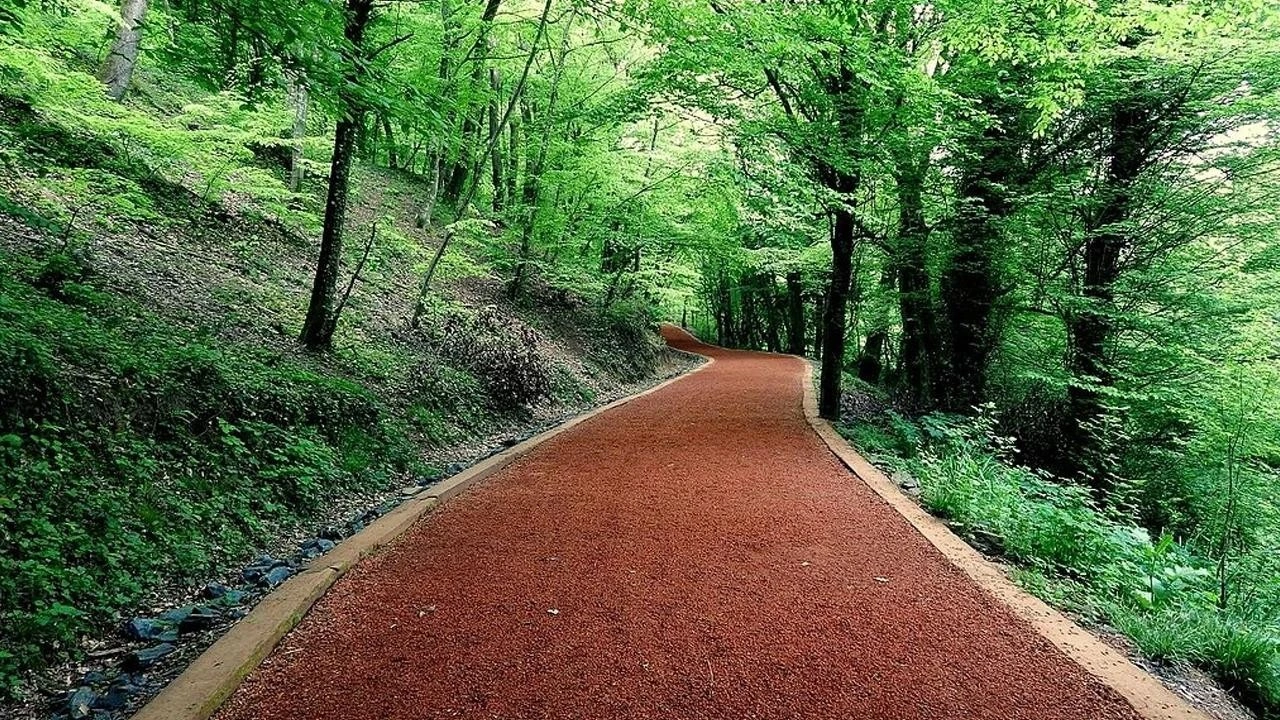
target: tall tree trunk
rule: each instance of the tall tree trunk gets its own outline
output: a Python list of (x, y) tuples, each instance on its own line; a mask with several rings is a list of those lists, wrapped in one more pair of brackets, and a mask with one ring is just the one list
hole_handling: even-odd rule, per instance
[(805, 351), (806, 335), (803, 290), (801, 275), (798, 271), (792, 271), (787, 274), (786, 280), (787, 284), (788, 326), (788, 353), (803, 356)]
[(1068, 394), (1070, 416), (1066, 433), (1074, 469), (1087, 478), (1096, 496), (1101, 498), (1111, 490), (1112, 478), (1108, 472), (1098, 425), (1105, 412), (1103, 392), (1114, 384), (1114, 377), (1106, 357), (1107, 348), (1114, 334), (1114, 286), (1119, 277), (1121, 255), (1131, 244), (1128, 230), (1122, 227), (1132, 213), (1132, 189), (1148, 159), (1147, 136), (1150, 129), (1151, 112), (1141, 97), (1131, 96), (1120, 99), (1112, 112), (1106, 174), (1101, 190), (1101, 206), (1087, 224), (1083, 256), (1084, 267), (1080, 306), (1071, 313), (1069, 320), (1069, 369), (1073, 378)]
[(953, 411), (964, 412), (986, 401), (986, 383), (989, 364), (999, 333), (994, 326), (993, 315), (999, 292), (996, 266), (996, 251), (1000, 244), (999, 222), (1011, 210), (1007, 187), (1012, 181), (1014, 165), (1018, 162), (1017, 147), (1002, 128), (996, 127), (984, 132), (973, 166), (962, 175), (958, 189), (960, 199), (954, 236), (955, 252), (943, 275), (941, 289), (946, 320), (947, 350), (940, 386), (945, 389), (946, 406)]
[(507, 147), (507, 166), (504, 179), (505, 183), (504, 193), (509, 202), (513, 202), (516, 196), (520, 172), (520, 161), (523, 154), (520, 113), (513, 113), (509, 119), (509, 137)]
[[(493, 199), (492, 206), (495, 213), (501, 212), (504, 206), (504, 193), (506, 188), (503, 177), (505, 167), (502, 152), (502, 142), (492, 142), (491, 163), (491, 177), (493, 188)], [(489, 74), (492, 97), (488, 107), (489, 135), (500, 139), (500, 110), (501, 76), (498, 68), (490, 68)]]
[(148, 7), (147, 0), (124, 0), (121, 7), (120, 21), (115, 39), (99, 75), (101, 81), (105, 84), (109, 97), (118, 101), (122, 99), (130, 84), (140, 50), (142, 27)]
[(815, 356), (819, 358), (823, 357), (823, 344), (825, 309), (826, 296), (825, 292), (815, 293), (814, 300), (813, 316), (815, 322), (813, 323), (814, 327), (813, 352)]
[[(481, 122), (475, 115), (483, 116), (485, 112), (482, 107), (478, 111), (465, 101), (459, 112), (463, 119), (460, 144), (443, 194), (450, 203), (457, 204), (467, 192), (468, 184), (473, 172), (477, 172), (484, 157), (476, 157), (475, 143), (481, 130)], [(472, 54), (473, 69), (470, 80), (475, 87), (485, 82), (485, 68), (489, 47), (488, 42), (489, 32), (502, 0), (488, 0), (482, 14), (479, 32)]]
[(926, 247), (928, 232), (923, 213), (922, 188), (928, 156), (902, 164), (898, 172), (899, 230), (894, 256), (897, 266), (900, 311), (902, 323), (902, 365), (910, 404), (919, 409), (932, 404), (936, 365), (940, 354), (941, 344), (936, 321), (927, 264)]
[(765, 276), (766, 284), (760, 297), (766, 311), (766, 333), (765, 342), (767, 349), (771, 352), (781, 352), (783, 348), (781, 335), (782, 315), (774, 278), (771, 274)]
[[(350, 173), (357, 135), (362, 122), (363, 108), (356, 97), (344, 97), (346, 115), (337, 123), (320, 251), (308, 309), (299, 342), (309, 349), (320, 350), (330, 347), (338, 319), (335, 309), (335, 295), (342, 253), (343, 229), (348, 201)], [(353, 87), (360, 82), (360, 59), (365, 31), (371, 18), (374, 0), (347, 0), (344, 33), (355, 56), (348, 58), (347, 83)]]
[(294, 111), (293, 123), (291, 135), (289, 187), (292, 192), (298, 192), (304, 179), (305, 169), (303, 163), (303, 145), (306, 135), (306, 126), (309, 107), (309, 93), (304, 79), (291, 71), (287, 76), (289, 99)]
[(432, 221), (439, 193), (442, 168), (443, 152), (440, 148), (436, 148), (430, 155), (428, 161), (430, 165), (430, 180), (426, 197), (415, 221), (416, 227), (420, 229), (428, 227)]
[[(531, 154), (526, 159), (526, 165), (521, 194), (521, 236), (516, 265), (507, 289), (509, 296), (516, 297), (522, 292), (533, 238), (537, 222), (540, 191), (540, 182), (551, 129), (549, 120), (546, 120), (541, 140), (537, 148), (526, 148)], [(529, 103), (521, 102), (521, 113), (531, 128), (534, 121)], [(609, 301), (617, 286), (617, 278), (611, 286)]]
[[(833, 256), (831, 277), (824, 306), (822, 325), (823, 329), (819, 399), (819, 415), (829, 420), (838, 420), (840, 415), (847, 321), (846, 317), (852, 274), (852, 260), (855, 244), (855, 226), (852, 209), (842, 205), (833, 209), (834, 221), (830, 237)], [(843, 194), (851, 194), (856, 187), (856, 179), (840, 173), (836, 183)]]

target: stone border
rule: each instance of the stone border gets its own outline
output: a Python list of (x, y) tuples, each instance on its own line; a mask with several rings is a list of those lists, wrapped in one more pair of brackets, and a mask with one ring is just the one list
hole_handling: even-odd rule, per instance
[(867, 461), (837, 432), (832, 424), (819, 416), (812, 363), (805, 358), (804, 412), (810, 424), (829, 449), (846, 467), (923, 536), (953, 565), (962, 571), (988, 594), (1005, 606), (1095, 678), (1122, 696), (1145, 720), (1210, 720), (1207, 715), (1194, 708), (1152, 676), (1046, 603), (1024, 591), (1009, 580), (999, 566), (989, 561), (941, 522), (900, 491), (892, 481)]
[(712, 357), (701, 365), (647, 389), (582, 414), (526, 440), (424, 490), (341, 543), (335, 549), (317, 559), (265, 597), (243, 618), (193, 661), (177, 678), (132, 716), (132, 720), (208, 720), (251, 671), (257, 667), (340, 577), (362, 560), (401, 536), (440, 504), (455, 497), (533, 451), (543, 443), (603, 413), (660, 390), (714, 364)]

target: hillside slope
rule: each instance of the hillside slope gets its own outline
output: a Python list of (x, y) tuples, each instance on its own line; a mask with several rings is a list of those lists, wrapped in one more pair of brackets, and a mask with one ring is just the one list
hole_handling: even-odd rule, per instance
[[(413, 227), (421, 188), (409, 174), (360, 167), (342, 281), (352, 286), (333, 352), (314, 356), (296, 346), (312, 270), (324, 182), (311, 182), (296, 196), (281, 191), (283, 170), (227, 128), (204, 130), (193, 106), (121, 108), (92, 100), (96, 88), (48, 85), (40, 64), (16, 68), (13, 52), (4, 56), (6, 77), (20, 79), (0, 94), (5, 169), (0, 181), (0, 541), (0, 689), (26, 700), (66, 679), (39, 675), (43, 669), (107, 645), (132, 609), (164, 605), (267, 549), (278, 549), (378, 504), (388, 491), (436, 480), (486, 452), (563, 417), (683, 369), (690, 361), (664, 349), (644, 303), (615, 303), (607, 309), (567, 292), (534, 287), (521, 303), (509, 300), (483, 256), (458, 245), (417, 329), (408, 326), (421, 266), (437, 240), (436, 230)], [(210, 168), (202, 157), (164, 157), (166, 132), (212, 138), (226, 164)], [(109, 116), (126, 117), (136, 135), (110, 129)]]

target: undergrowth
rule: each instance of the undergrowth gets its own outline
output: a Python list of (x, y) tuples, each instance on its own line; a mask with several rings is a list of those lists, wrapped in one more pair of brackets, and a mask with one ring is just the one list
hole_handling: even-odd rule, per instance
[(1098, 508), (1088, 489), (1017, 465), (1012, 440), (1003, 436), (990, 412), (971, 419), (935, 414), (914, 421), (889, 411), (875, 418), (840, 427), (843, 434), (882, 464), (917, 481), (922, 504), (979, 548), (1014, 562), (1013, 578), (1028, 591), (1091, 622), (1110, 624), (1128, 636), (1145, 655), (1158, 661), (1188, 661), (1208, 671), (1264, 717), (1280, 717), (1280, 608), (1273, 599), (1280, 588), (1274, 573), (1237, 571), (1268, 560), (1265, 550), (1223, 561), (1210, 555), (1197, 539), (1150, 533), (1113, 508)]

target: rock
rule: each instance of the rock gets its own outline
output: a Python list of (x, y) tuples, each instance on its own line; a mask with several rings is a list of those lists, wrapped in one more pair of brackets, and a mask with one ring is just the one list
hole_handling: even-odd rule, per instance
[(118, 710), (124, 707), (132, 697), (140, 692), (141, 688), (135, 685), (129, 684), (112, 686), (104, 695), (99, 696), (93, 707), (104, 710)]
[(319, 538), (335, 542), (345, 539), (345, 534), (343, 530), (339, 528), (331, 526), (328, 526), (318, 534)]
[(224, 588), (224, 592), (214, 600), (212, 607), (233, 607), (240, 604), (246, 597), (245, 591), (231, 588)]
[(303, 543), (300, 547), (300, 554), (303, 559), (310, 559), (316, 557), (330, 551), (336, 546), (333, 541), (322, 538), (314, 538)]
[(898, 486), (903, 489), (918, 489), (919, 485), (918, 481), (910, 475), (900, 471), (896, 471), (891, 476), (891, 480)]
[(268, 589), (273, 589), (278, 586), (290, 577), (294, 572), (293, 568), (287, 566), (282, 566), (274, 567), (259, 579), (258, 583)]
[(221, 619), (221, 615), (215, 608), (208, 606), (195, 607), (180, 623), (177, 630), (181, 633), (189, 633), (207, 629), (214, 626)]
[(169, 610), (159, 616), (160, 620), (174, 625), (178, 625), (185, 621), (196, 609), (194, 605), (188, 605)]
[(177, 647), (168, 643), (161, 644), (133, 652), (126, 656), (124, 660), (124, 667), (128, 670), (135, 671), (149, 668), (161, 659), (175, 651)]
[(273, 569), (283, 564), (287, 564), (286, 561), (276, 559), (268, 555), (263, 555), (258, 558), (248, 565), (241, 573), (243, 578), (247, 581), (253, 583), (257, 583), (267, 574)]
[(136, 617), (127, 622), (125, 626), (125, 633), (131, 638), (137, 640), (156, 640), (164, 642), (171, 642), (177, 639), (176, 622), (163, 618), (159, 619)]
[(220, 583), (210, 583), (203, 588), (201, 592), (202, 597), (213, 600), (219, 599), (225, 596), (230, 589)]
[(112, 687), (134, 686), (138, 690), (145, 688), (148, 682), (147, 675), (140, 673), (131, 673), (127, 672), (121, 674), (114, 679), (112, 683)]
[(445, 477), (455, 475), (461, 472), (466, 468), (462, 463), (452, 463), (445, 468)]
[(411, 497), (421, 492), (423, 487), (419, 485), (414, 485), (405, 487), (400, 490), (400, 495), (404, 497)]
[(86, 686), (81, 686), (71, 693), (67, 703), (68, 716), (74, 720), (84, 720), (92, 716), (93, 707), (98, 695), (90, 688)]

